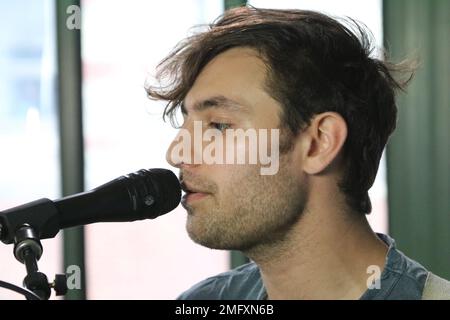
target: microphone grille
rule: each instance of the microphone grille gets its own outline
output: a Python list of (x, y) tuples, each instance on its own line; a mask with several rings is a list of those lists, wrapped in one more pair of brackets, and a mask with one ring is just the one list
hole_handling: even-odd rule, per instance
[(169, 212), (175, 209), (181, 201), (181, 185), (176, 175), (171, 170), (157, 168), (147, 169), (143, 169), (127, 176), (134, 181), (135, 190), (134, 194), (136, 194), (138, 199), (136, 199), (137, 211), (141, 212), (143, 217), (152, 219)]

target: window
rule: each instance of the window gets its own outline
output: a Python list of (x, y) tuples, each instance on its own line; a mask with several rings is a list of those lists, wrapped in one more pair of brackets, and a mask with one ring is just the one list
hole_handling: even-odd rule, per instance
[[(56, 74), (55, 50), (54, 9), (52, 0), (31, 0), (11, 1), (1, 0), (0, 5), (0, 152), (0, 211), (44, 197), (51, 198), (59, 198), (59, 162), (57, 125), (55, 105), (55, 84)], [(25, 266), (20, 264), (13, 256), (13, 245), (0, 244), (0, 279), (20, 286), (26, 274)], [(57, 238), (42, 241), (44, 252), (38, 267), (52, 280), (55, 273), (62, 273), (61, 239), (59, 235)], [(22, 299), (18, 294), (0, 288), (0, 299)]]
[[(165, 162), (165, 152), (177, 131), (162, 121), (163, 103), (151, 102), (146, 96), (144, 88), (146, 79), (150, 80), (156, 65), (180, 40), (188, 35), (188, 31), (193, 25), (210, 22), (224, 11), (222, 0), (186, 1), (161, 1), (135, 0), (132, 5), (125, 1), (91, 0), (83, 2), (82, 48), (83, 54), (84, 125), (86, 148), (86, 176), (87, 188), (92, 188), (118, 176), (144, 168), (160, 167), (173, 169)], [(171, 213), (153, 220), (119, 224), (97, 224), (86, 227), (87, 298), (92, 299), (172, 299), (200, 280), (228, 269), (229, 253), (222, 251), (212, 251), (195, 244), (189, 239), (185, 230), (186, 213), (181, 206)]]

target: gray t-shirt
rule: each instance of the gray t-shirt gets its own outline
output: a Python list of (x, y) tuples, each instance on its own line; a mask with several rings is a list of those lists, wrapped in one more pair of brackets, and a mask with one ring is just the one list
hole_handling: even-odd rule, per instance
[[(396, 249), (394, 240), (388, 236), (383, 234), (377, 234), (379, 238), (389, 246), (386, 264), (381, 275), (379, 288), (368, 289), (359, 299), (364, 300), (417, 300), (421, 299), (424, 286), (427, 278), (428, 272), (422, 265), (406, 256), (400, 251)], [(253, 261), (232, 270), (206, 279), (197, 284), (179, 296), (178, 299), (183, 300), (265, 300), (267, 295), (258, 267)]]

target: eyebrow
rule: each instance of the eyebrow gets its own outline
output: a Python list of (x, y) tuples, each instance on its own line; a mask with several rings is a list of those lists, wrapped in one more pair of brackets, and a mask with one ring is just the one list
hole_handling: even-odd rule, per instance
[[(216, 109), (221, 109), (233, 111), (247, 111), (247, 108), (233, 100), (220, 95), (221, 96), (216, 96), (203, 100), (196, 102), (193, 107), (193, 111), (202, 111), (213, 108)], [(181, 104), (181, 112), (186, 115), (188, 114), (184, 101)]]

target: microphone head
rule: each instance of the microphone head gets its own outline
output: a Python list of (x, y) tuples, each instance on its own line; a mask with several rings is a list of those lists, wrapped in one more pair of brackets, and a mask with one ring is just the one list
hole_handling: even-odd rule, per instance
[(125, 176), (126, 180), (128, 180), (128, 191), (133, 203), (133, 211), (141, 216), (141, 219), (149, 218), (153, 219), (159, 216), (167, 213), (175, 209), (181, 201), (181, 185), (176, 175), (171, 170), (155, 168), (157, 169), (143, 169)]

